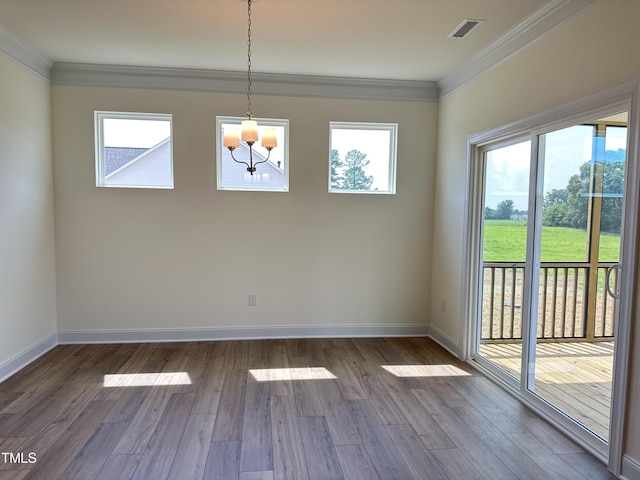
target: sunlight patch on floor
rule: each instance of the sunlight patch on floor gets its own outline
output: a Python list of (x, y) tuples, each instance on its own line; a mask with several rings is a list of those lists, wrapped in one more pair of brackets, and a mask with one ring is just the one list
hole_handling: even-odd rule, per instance
[(185, 385), (191, 384), (192, 382), (187, 372), (166, 372), (164, 373), (145, 373), (123, 374), (108, 374), (104, 376), (103, 386), (108, 388), (123, 387), (154, 386)]
[(382, 368), (398, 377), (423, 377), (468, 376), (472, 374), (452, 365), (445, 364), (441, 365), (383, 365)]
[(306, 368), (283, 368), (261, 369), (250, 369), (249, 372), (257, 382), (274, 381), (297, 380), (312, 380), (335, 379), (336, 377), (330, 371), (323, 367), (310, 367)]

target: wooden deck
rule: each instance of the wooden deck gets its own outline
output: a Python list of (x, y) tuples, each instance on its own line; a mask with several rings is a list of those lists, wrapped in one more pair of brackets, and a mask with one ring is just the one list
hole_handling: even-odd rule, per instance
[[(536, 351), (535, 393), (563, 411), (603, 438), (608, 440), (614, 342), (564, 342), (562, 343), (538, 343)], [(480, 350), (481, 355), (519, 378), (521, 350), (521, 344), (482, 344)]]

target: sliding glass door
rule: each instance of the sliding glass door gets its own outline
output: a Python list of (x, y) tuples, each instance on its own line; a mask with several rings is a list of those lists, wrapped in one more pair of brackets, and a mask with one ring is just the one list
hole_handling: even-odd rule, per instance
[(510, 141), (484, 145), (479, 150), (476, 182), (479, 186), (475, 203), (480, 241), (476, 279), (472, 359), (526, 396), (575, 426), (604, 445), (608, 442), (618, 297), (618, 273), (621, 262), (621, 236), (623, 228), (624, 182), (627, 154), (627, 113), (623, 112), (536, 133)]
[(531, 140), (525, 139), (506, 144), (492, 145), (482, 151), (483, 168), (482, 226), (481, 273), (480, 292), (481, 304), (479, 310), (480, 322), (477, 334), (477, 354), (483, 361), (487, 361), (508, 375), (509, 381), (519, 382), (521, 376), (523, 325), (522, 316), (524, 271), (527, 250), (526, 246), (528, 225), (528, 205), (530, 174)]
[(615, 342), (617, 267), (620, 263), (620, 241), (626, 158), (626, 114), (544, 133), (538, 137), (538, 166), (542, 175), (539, 181), (543, 204), (536, 219), (536, 227), (541, 233), (535, 244), (540, 263), (536, 292), (537, 318), (535, 325), (535, 353), (532, 357), (533, 380), (527, 388), (604, 440), (608, 442)]

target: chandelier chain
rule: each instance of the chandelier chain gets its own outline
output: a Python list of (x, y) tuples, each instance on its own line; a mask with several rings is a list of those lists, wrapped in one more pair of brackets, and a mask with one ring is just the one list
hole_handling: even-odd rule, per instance
[(247, 115), (250, 120), (252, 117), (251, 92), (252, 83), (251, 80), (251, 7), (252, 1), (248, 0), (248, 38), (247, 43), (248, 51), (247, 66), (248, 64), (247, 75)]

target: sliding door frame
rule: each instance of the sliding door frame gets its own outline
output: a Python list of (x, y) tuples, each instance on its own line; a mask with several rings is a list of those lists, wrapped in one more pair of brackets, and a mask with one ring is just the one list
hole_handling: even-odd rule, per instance
[[(475, 307), (473, 315), (478, 319), (482, 318), (480, 295), (480, 287), (483, 283), (482, 254), (482, 246), (484, 238), (484, 222), (486, 170), (487, 164), (486, 156), (489, 152), (529, 141), (532, 137), (528, 133), (523, 135), (517, 135), (505, 139), (501, 138), (476, 147), (474, 152), (475, 158), (472, 168), (473, 200), (468, 203), (474, 207), (469, 211), (473, 218), (473, 234), (478, 243), (475, 261), (470, 265), (469, 280), (470, 299)], [(476, 350), (479, 346), (481, 334), (481, 322), (473, 322), (470, 327), (469, 345), (467, 359), (479, 364), (483, 369), (492, 370), (494, 374), (501, 375), (500, 370), (489, 361), (477, 354)], [(501, 376), (501, 381), (507, 384), (512, 389), (519, 389), (520, 379), (511, 374)], [(522, 310), (523, 317), (527, 314), (529, 306), (526, 294), (523, 299)], [(526, 335), (524, 331), (522, 342), (526, 341)], [(527, 286), (525, 282), (524, 292)]]
[[(461, 358), (482, 371), (605, 463), (614, 474), (619, 475), (622, 467), (623, 446), (630, 359), (630, 343), (637, 260), (638, 221), (636, 212), (640, 211), (640, 166), (637, 161), (640, 150), (640, 79), (635, 79), (599, 91), (515, 122), (469, 136), (467, 140), (466, 201), (465, 209), (463, 277), (460, 350)], [(531, 166), (537, 168), (538, 135), (603, 116), (616, 111), (629, 111), (625, 199), (623, 210), (623, 234), (621, 241), (620, 299), (615, 333), (616, 343), (614, 360), (609, 442), (605, 443), (598, 437), (589, 433), (575, 422), (528, 390), (531, 379), (521, 382), (519, 387), (474, 358), (479, 310), (478, 306), (482, 229), (482, 210), (477, 206), (483, 203), (482, 195), (484, 176), (484, 152), (488, 146), (513, 143), (515, 139), (531, 138)], [(535, 330), (531, 329), (523, 333), (522, 372), (529, 372), (532, 358), (535, 353)], [(529, 228), (527, 240), (528, 251), (533, 252), (534, 243), (540, 234), (539, 228)], [(543, 208), (536, 192), (530, 192), (529, 211)], [(538, 189), (537, 172), (531, 170), (530, 189)], [(523, 315), (535, 313), (536, 305), (523, 305)], [(528, 254), (526, 269), (534, 268), (537, 260)], [(532, 285), (530, 281), (523, 287), (530, 293)]]

